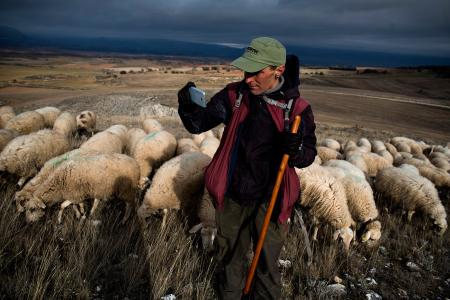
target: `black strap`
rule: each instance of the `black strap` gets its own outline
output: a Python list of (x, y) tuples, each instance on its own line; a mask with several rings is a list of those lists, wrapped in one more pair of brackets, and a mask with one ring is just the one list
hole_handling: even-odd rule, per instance
[(290, 113), (292, 109), (295, 99), (291, 99), (286, 103), (280, 102), (276, 100), (269, 98), (265, 95), (262, 96), (263, 99), (267, 104), (275, 106), (284, 110), (284, 129), (285, 131), (289, 131), (289, 123)]

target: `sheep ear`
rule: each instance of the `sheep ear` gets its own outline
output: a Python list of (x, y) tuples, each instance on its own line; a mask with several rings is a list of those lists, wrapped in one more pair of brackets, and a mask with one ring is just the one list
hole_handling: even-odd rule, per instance
[(340, 230), (336, 230), (333, 235), (333, 239), (336, 240), (339, 238), (340, 234)]
[(365, 233), (364, 233), (361, 238), (361, 240), (363, 243), (369, 240), (371, 235), (371, 232), (369, 231)]
[(203, 224), (201, 223), (198, 224), (193, 226), (189, 231), (190, 234), (193, 234), (200, 230), (203, 226)]

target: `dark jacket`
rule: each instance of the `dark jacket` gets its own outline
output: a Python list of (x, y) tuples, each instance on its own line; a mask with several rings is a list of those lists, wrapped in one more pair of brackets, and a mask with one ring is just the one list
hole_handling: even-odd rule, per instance
[[(274, 113), (278, 116), (281, 112), (280, 108), (269, 107), (261, 98), (250, 93), (245, 82), (229, 84), (227, 87), (212, 97), (205, 109), (195, 105), (180, 105), (179, 113), (185, 127), (192, 133), (200, 133), (208, 130), (223, 122), (227, 128), (234, 112), (233, 108), (234, 102), (233, 96), (240, 93), (244, 95), (243, 109), (248, 110), (248, 114), (243, 117), (242, 121), (238, 122), (231, 141), (230, 153), (226, 153), (230, 161), (226, 164), (227, 171), (225, 192), (240, 203), (251, 203), (268, 200), (274, 183), (282, 155), (277, 142), (280, 130), (283, 130), (273, 117)], [(312, 163), (316, 154), (315, 143), (316, 143), (314, 118), (310, 107), (305, 100), (299, 98), (298, 85), (298, 60), (290, 64), (287, 60), (284, 84), (280, 90), (267, 96), (272, 99), (284, 102), (292, 98), (299, 102), (297, 107), (301, 107), (302, 120), (300, 133), (303, 142), (298, 154), (292, 160), (291, 165), (298, 167), (306, 167)], [(222, 151), (223, 147), (219, 147), (218, 152)], [(225, 129), (224, 136), (229, 133)], [(223, 137), (221, 144), (225, 141)]]

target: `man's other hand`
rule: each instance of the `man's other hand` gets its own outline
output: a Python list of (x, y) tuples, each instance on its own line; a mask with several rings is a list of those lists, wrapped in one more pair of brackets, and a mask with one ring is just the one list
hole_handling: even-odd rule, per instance
[(178, 99), (179, 105), (188, 105), (192, 104), (192, 103), (189, 90), (190, 87), (195, 87), (195, 84), (192, 82), (188, 82), (183, 88), (179, 90), (178, 95)]
[(281, 150), (284, 154), (288, 154), (289, 156), (293, 156), (297, 154), (302, 141), (302, 139), (301, 135), (296, 133), (296, 134), (289, 132), (285, 131), (281, 133), (280, 140), (280, 146)]

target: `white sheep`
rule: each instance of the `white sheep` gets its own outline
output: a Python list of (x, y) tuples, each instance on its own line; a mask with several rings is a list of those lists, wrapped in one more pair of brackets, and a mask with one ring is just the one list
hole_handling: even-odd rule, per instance
[(25, 184), (21, 190), (15, 193), (15, 200), (18, 213), (24, 211), (23, 206), (25, 202), (31, 199), (32, 195), (37, 188), (50, 176), (53, 171), (63, 163), (74, 158), (81, 157), (94, 156), (102, 153), (95, 150), (85, 149), (75, 149), (55, 157), (51, 159), (46, 162), (35, 176)]
[(370, 152), (371, 150), (371, 146), (372, 148), (370, 141), (366, 138), (360, 138), (357, 143), (357, 147), (358, 146), (363, 149), (366, 151), (364, 152)]
[(390, 165), (392, 165), (394, 161), (394, 157), (393, 156), (387, 149), (385, 143), (379, 140), (372, 140), (371, 143), (372, 147), (372, 151), (382, 157), (388, 161)]
[(14, 111), (12, 107), (10, 106), (0, 106), (0, 128), (4, 128), (7, 122), (16, 116)]
[(200, 150), (201, 152), (206, 154), (212, 158), (217, 150), (220, 144), (220, 140), (214, 137), (207, 137), (201, 142), (200, 146)]
[(222, 126), (217, 130), (217, 137), (220, 141), (221, 140), (224, 132), (225, 128), (226, 127)]
[(142, 223), (145, 223), (145, 218), (160, 209), (164, 211), (162, 226), (164, 226), (166, 221), (168, 209), (180, 209), (182, 206), (186, 208), (192, 205), (192, 202), (196, 195), (200, 194), (203, 188), (204, 176), (204, 170), (211, 160), (209, 156), (200, 152), (188, 152), (173, 158), (163, 164), (157, 171), (153, 178), (149, 189), (146, 191), (143, 202), (138, 210), (138, 215)]
[(300, 201), (300, 205), (308, 209), (313, 218), (314, 227), (313, 236), (316, 240), (318, 227), (319, 223), (329, 223), (335, 230), (334, 235), (334, 239), (342, 238), (346, 251), (349, 250), (350, 243), (353, 238), (353, 231), (350, 227), (355, 224), (351, 216), (348, 206), (344, 186), (323, 167), (317, 164), (313, 164), (305, 169), (296, 169), (297, 175), (299, 176), (301, 188)]
[(314, 161), (312, 162), (318, 165), (321, 165), (322, 163), (322, 162), (321, 158), (317, 155), (316, 154)]
[(70, 149), (70, 145), (68, 139), (62, 135), (54, 132), (48, 129), (44, 129), (27, 135), (18, 136), (7, 144), (0, 154), (0, 171), (6, 171), (12, 174), (15, 174), (21, 177), (18, 184), (22, 186), (28, 178), (34, 176), (47, 160), (68, 151)]
[(6, 129), (0, 129), (0, 151), (13, 139), (18, 136), (18, 132), (14, 130)]
[(56, 120), (60, 114), (61, 112), (58, 108), (49, 106), (48, 107), (44, 107), (39, 109), (36, 109), (35, 111), (41, 114), (44, 118), (45, 122), (45, 126), (49, 128), (52, 128)]
[(408, 143), (402, 142), (397, 142), (397, 143), (393, 145), (395, 146), (398, 152), (402, 152), (411, 153), (411, 148)]
[(69, 112), (62, 112), (56, 119), (54, 122), (53, 127), (53, 131), (66, 137), (69, 137), (73, 135), (73, 134), (76, 130), (76, 120), (74, 116)]
[(144, 131), (148, 134), (155, 131), (160, 131), (164, 130), (164, 128), (161, 124), (161, 123), (154, 119), (148, 118), (149, 119), (145, 119), (142, 124), (143, 128)]
[(135, 145), (136, 147), (137, 142), (146, 136), (147, 134), (143, 129), (139, 128), (129, 128), (127, 134), (128, 138), (126, 146), (126, 152), (131, 156), (133, 156)]
[[(350, 140), (348, 141), (347, 141), (344, 147), (344, 156), (346, 160), (348, 156), (349, 157), (355, 155), (359, 155), (365, 153), (370, 152), (370, 148), (369, 151), (367, 145), (362, 147), (358, 146), (357, 145), (354, 141)], [(364, 139), (362, 143), (366, 143), (364, 141)]]
[(139, 176), (139, 167), (134, 159), (126, 155), (114, 153), (116, 154), (102, 154), (94, 156), (72, 158), (58, 166), (48, 178), (36, 190), (33, 194), (31, 199), (25, 203), (26, 215), (27, 222), (33, 222), (38, 220), (42, 217), (44, 213), (43, 209), (54, 204), (61, 203), (58, 215), (58, 222), (61, 223), (63, 210), (69, 205), (81, 203), (87, 199), (97, 199), (97, 204), (99, 200), (105, 200), (115, 197), (124, 200), (126, 204), (126, 211), (121, 223), (123, 223), (128, 219), (131, 209), (135, 204), (136, 193)]
[(375, 185), (377, 191), (397, 205), (408, 211), (408, 221), (411, 221), (412, 216), (417, 209), (429, 216), (439, 228), (439, 233), (442, 235), (447, 228), (446, 214), (445, 209), (440, 200), (437, 191), (432, 182), (424, 177), (420, 176), (419, 171), (413, 166), (405, 163), (398, 168), (394, 167), (384, 169), (377, 174)]
[(188, 138), (182, 138), (177, 140), (177, 149), (176, 153), (177, 155), (181, 155), (182, 153), (189, 152), (200, 151), (199, 147), (197, 145), (192, 139)]
[(400, 157), (401, 156), (398, 152), (394, 145), (390, 144), (392, 143), (384, 143), (387, 151), (391, 154), (394, 159), (394, 161)]
[(213, 205), (213, 200), (205, 187), (198, 209), (197, 215), (200, 221), (200, 223), (192, 227), (189, 231), (191, 234), (201, 230), (202, 244), (205, 251), (213, 251), (213, 245), (217, 231), (215, 215), (215, 209)]
[(154, 169), (158, 168), (162, 163), (173, 157), (176, 151), (177, 142), (174, 136), (170, 133), (166, 131), (153, 131), (141, 139), (135, 144), (132, 156), (135, 158), (139, 165), (141, 174), (139, 182), (140, 188), (144, 188), (149, 179), (148, 177)]
[(119, 135), (110, 132), (105, 130), (97, 133), (88, 140), (81, 145), (79, 149), (86, 149), (95, 150), (104, 153), (122, 153), (123, 151), (124, 145)]
[(359, 155), (355, 154), (345, 159), (350, 162), (359, 168), (365, 173), (369, 176), (373, 177), (376, 176), (377, 172), (385, 168), (392, 166), (390, 162), (381, 156), (375, 153), (363, 153)]
[(380, 221), (372, 221), (374, 222), (369, 222), (365, 228), (365, 232), (362, 234), (361, 239), (362, 242), (375, 241), (379, 240), (381, 237), (381, 231), (382, 227)]
[(333, 149), (326, 147), (322, 146), (318, 146), (317, 148), (316, 146), (317, 151), (317, 155), (321, 158), (322, 162), (326, 162), (326, 161), (334, 159), (341, 159), (343, 158), (341, 154), (337, 151)]
[(128, 129), (125, 125), (119, 124), (115, 124), (104, 130), (106, 131), (114, 134), (118, 136), (121, 140), (124, 146), (124, 148), (128, 141)]
[(208, 130), (208, 131), (198, 134), (192, 134), (192, 138), (197, 145), (200, 146), (201, 143), (205, 138), (210, 137), (214, 137), (215, 139), (215, 136), (212, 130)]
[(353, 154), (349, 156), (347, 154), (346, 156), (346, 160), (355, 166), (359, 169), (366, 174), (368, 174), (368, 167), (365, 160), (361, 154)]
[(444, 153), (440, 152), (438, 152), (434, 151), (434, 152), (429, 153), (428, 158), (431, 160), (435, 158), (449, 159)]
[(394, 145), (397, 148), (399, 152), (408, 152), (414, 154), (419, 154), (423, 153), (422, 147), (414, 140), (409, 138), (403, 137), (395, 137), (390, 140), (390, 143)]
[(436, 187), (450, 187), (450, 174), (443, 170), (436, 167), (430, 163), (413, 157), (396, 161), (396, 165), (407, 164), (415, 166), (419, 170), (420, 175), (428, 179), (433, 182)]
[(441, 145), (434, 145), (424, 150), (424, 153), (428, 153), (430, 154), (434, 152), (438, 152), (442, 153), (446, 155), (449, 160), (450, 158), (450, 149), (448, 147), (444, 147)]
[(45, 120), (42, 115), (35, 111), (26, 111), (14, 117), (8, 121), (4, 127), (6, 129), (16, 130), (19, 134), (28, 134), (45, 128)]
[[(364, 173), (358, 168), (349, 162), (341, 160), (331, 160), (325, 163), (324, 162), (324, 167), (337, 179), (344, 185), (348, 206), (353, 220), (361, 224), (367, 225), (375, 221), (379, 213), (374, 200), (373, 191), (369, 183), (366, 181)], [(371, 237), (378, 236), (374, 232)]]
[(372, 152), (376, 153), (380, 152), (384, 150), (387, 150), (385, 144), (380, 140), (372, 140), (371, 143), (372, 148)]
[(76, 124), (78, 129), (80, 130), (84, 130), (91, 133), (95, 130), (96, 126), (97, 117), (95, 113), (91, 111), (82, 111), (81, 113), (76, 116)]
[(444, 158), (436, 157), (432, 159), (431, 158), (431, 163), (438, 168), (442, 169), (448, 172), (450, 169), (450, 164), (448, 160), (449, 159)]
[(386, 160), (389, 164), (389, 165), (393, 165), (394, 161), (394, 158), (391, 153), (387, 150), (383, 150), (376, 153), (377, 154)]
[(341, 146), (339, 142), (337, 140), (330, 138), (326, 138), (317, 145), (333, 149), (338, 152), (341, 150)]

